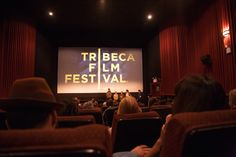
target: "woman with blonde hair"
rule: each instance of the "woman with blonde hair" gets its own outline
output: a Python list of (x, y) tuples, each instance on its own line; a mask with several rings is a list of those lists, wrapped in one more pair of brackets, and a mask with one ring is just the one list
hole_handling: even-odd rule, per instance
[[(123, 98), (119, 104), (119, 105), (118, 109), (117, 114), (129, 114), (142, 112), (141, 108), (139, 106), (137, 101), (135, 97), (131, 96), (127, 96)], [(140, 145), (138, 146), (137, 146), (133, 149), (130, 151), (121, 152), (117, 152), (113, 154), (113, 157), (143, 157), (147, 154), (148, 154), (151, 148), (145, 145)], [(111, 133), (111, 128), (110, 131)]]
[(123, 98), (119, 104), (119, 105), (118, 109), (117, 114), (122, 114), (137, 113), (142, 112), (141, 108), (140, 108), (136, 99), (137, 98), (132, 97), (134, 96), (129, 96), (124, 98)]

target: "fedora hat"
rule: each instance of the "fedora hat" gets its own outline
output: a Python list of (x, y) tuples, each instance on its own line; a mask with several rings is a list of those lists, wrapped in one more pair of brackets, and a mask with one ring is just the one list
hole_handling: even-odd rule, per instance
[(49, 86), (45, 79), (40, 77), (32, 77), (28, 78), (18, 79), (13, 82), (10, 92), (9, 97), (10, 98), (4, 99), (0, 99), (0, 108), (7, 111), (16, 110), (28, 110), (49, 109), (58, 109), (63, 106), (62, 105), (62, 104), (56, 102), (56, 99)]

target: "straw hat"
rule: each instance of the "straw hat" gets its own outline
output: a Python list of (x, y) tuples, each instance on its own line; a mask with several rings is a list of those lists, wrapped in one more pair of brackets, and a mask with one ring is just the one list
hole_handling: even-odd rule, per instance
[(57, 109), (63, 106), (62, 105), (58, 103), (57, 104), (56, 99), (49, 86), (44, 78), (36, 77), (33, 77), (29, 78), (17, 79), (12, 85), (10, 93), (9, 98), (5, 99), (0, 99), (0, 108), (7, 111), (14, 110), (28, 110), (49, 109)]

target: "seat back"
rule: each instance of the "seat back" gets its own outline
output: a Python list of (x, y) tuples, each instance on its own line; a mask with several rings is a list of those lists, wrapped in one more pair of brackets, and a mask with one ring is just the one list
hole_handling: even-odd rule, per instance
[(150, 110), (150, 108), (148, 107), (141, 107), (142, 112), (149, 112)]
[(21, 157), (25, 156), (30, 157), (37, 157), (41, 156), (48, 157), (69, 157), (73, 156), (88, 157), (112, 157), (111, 141), (109, 133), (106, 126), (99, 125), (96, 124), (92, 125), (82, 126), (78, 128), (68, 129), (42, 130), (41, 129), (23, 130), (14, 130), (0, 131), (0, 157)]
[(118, 107), (116, 106), (112, 107), (109, 107), (103, 112), (103, 116), (104, 124), (111, 127), (112, 126), (113, 116), (114, 118), (114, 113), (117, 111)]
[(154, 105), (156, 106), (151, 106), (150, 109), (150, 111), (155, 111), (159, 114), (163, 121), (163, 123), (165, 123), (165, 119), (167, 115), (172, 113), (172, 106), (170, 105)]
[(58, 116), (57, 119), (57, 128), (71, 128), (80, 126), (89, 124), (93, 124), (96, 123), (95, 119), (93, 115), (83, 115), (81, 116)]
[(6, 130), (7, 128), (5, 121), (6, 121), (6, 116), (7, 116), (6, 112), (0, 109), (0, 130)]
[(101, 109), (98, 107), (94, 107), (96, 108), (88, 109), (80, 109), (79, 111), (79, 115), (93, 115), (95, 117), (96, 123), (101, 124), (103, 124), (102, 113)]
[(162, 122), (160, 116), (155, 112), (146, 112), (142, 113), (127, 114), (119, 115), (115, 115), (113, 120), (112, 129), (113, 152), (124, 151), (129, 151), (135, 147), (136, 146), (143, 144), (147, 145), (151, 147), (155, 142), (159, 136), (162, 125)]
[(236, 135), (235, 137), (236, 129), (236, 111), (226, 110), (221, 111), (212, 111), (197, 113), (183, 113), (175, 115), (169, 122), (166, 126), (166, 136), (163, 145), (161, 153), (161, 157), (197, 157), (201, 156), (206, 157), (236, 157)]

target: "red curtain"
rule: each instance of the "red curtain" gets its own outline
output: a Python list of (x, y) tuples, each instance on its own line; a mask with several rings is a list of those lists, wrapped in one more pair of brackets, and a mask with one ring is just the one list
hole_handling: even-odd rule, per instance
[[(167, 94), (173, 93), (174, 86), (180, 78), (187, 74), (194, 73), (206, 73), (211, 75), (220, 81), (224, 87), (227, 93), (231, 89), (236, 87), (236, 63), (235, 52), (226, 55), (226, 53), (223, 42), (223, 37), (222, 32), (225, 26), (229, 26), (230, 28), (231, 19), (229, 0), (219, 0), (214, 3), (201, 15), (199, 19), (190, 25), (178, 26), (168, 28), (160, 32), (160, 46), (161, 68), (162, 85), (161, 86), (163, 92)], [(211, 68), (207, 68), (200, 62), (200, 57), (207, 54), (210, 54), (213, 64)], [(232, 41), (234, 38), (232, 34)]]
[(185, 28), (181, 26), (177, 26), (177, 27), (168, 28), (160, 33), (160, 49), (161, 51), (160, 55), (161, 60), (161, 77), (162, 81), (161, 86), (161, 91), (162, 95), (171, 95), (176, 82), (180, 79), (181, 70), (180, 66), (181, 50), (184, 49), (185, 45), (181, 44), (184, 37), (185, 33), (184, 34)]
[(10, 86), (15, 79), (25, 77), (33, 76), (34, 74), (35, 57), (36, 31), (34, 27), (26, 23), (17, 21), (3, 21), (0, 25), (0, 97), (4, 97), (8, 96)]

